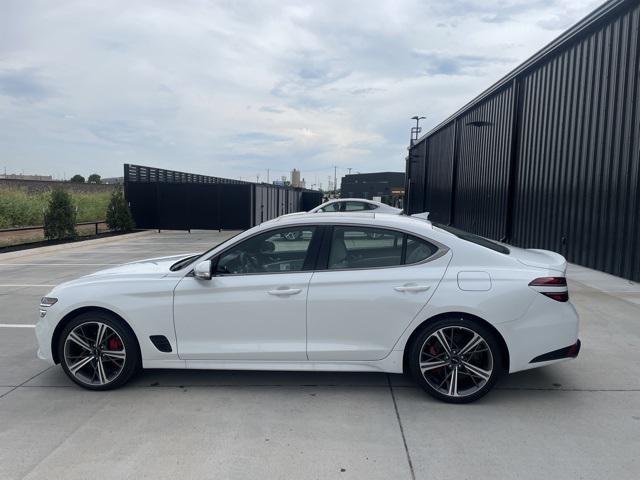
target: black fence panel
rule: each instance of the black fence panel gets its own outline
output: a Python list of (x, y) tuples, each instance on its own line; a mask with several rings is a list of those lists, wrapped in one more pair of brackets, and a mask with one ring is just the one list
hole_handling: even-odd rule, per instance
[(186, 187), (189, 203), (188, 210), (184, 212), (189, 216), (189, 224), (185, 228), (204, 229), (222, 229), (221, 206), (222, 203), (220, 197), (222, 193), (218, 185), (213, 186), (209, 184), (187, 184)]
[(318, 191), (302, 191), (301, 208), (302, 211), (308, 211), (314, 208), (322, 203), (322, 193)]
[(135, 222), (136, 228), (147, 229), (158, 228), (159, 223), (158, 198), (158, 183), (137, 183), (135, 188), (129, 188), (125, 182), (125, 194), (129, 204)]
[(306, 195), (305, 209), (313, 208), (321, 202), (321, 192), (281, 187), (265, 184), (257, 184), (216, 177), (206, 176), (126, 164), (125, 169), (125, 195), (128, 201), (135, 221), (138, 228), (148, 228), (186, 230), (193, 229), (246, 229), (265, 221), (286, 213), (296, 212), (303, 209), (303, 195)]
[(188, 184), (178, 183), (156, 183), (158, 195), (158, 211), (160, 211), (158, 228), (162, 229), (179, 230), (186, 230), (190, 228), (191, 221), (190, 214), (192, 201), (189, 197)]

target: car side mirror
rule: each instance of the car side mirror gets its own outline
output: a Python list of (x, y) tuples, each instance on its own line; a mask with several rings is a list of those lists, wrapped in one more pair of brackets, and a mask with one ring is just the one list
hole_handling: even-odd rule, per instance
[(211, 260), (207, 260), (198, 263), (194, 269), (194, 276), (199, 279), (204, 280), (211, 280), (212, 276), (211, 272), (212, 268)]

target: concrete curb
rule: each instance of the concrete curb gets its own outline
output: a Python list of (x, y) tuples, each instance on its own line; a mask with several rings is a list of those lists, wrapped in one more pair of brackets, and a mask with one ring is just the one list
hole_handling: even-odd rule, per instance
[(93, 239), (78, 242), (74, 242), (57, 245), (39, 247), (12, 252), (0, 253), (0, 259), (4, 260), (25, 257), (33, 255), (43, 254), (75, 248), (88, 247), (113, 242), (128, 239), (142, 237), (156, 232), (152, 230), (141, 231), (128, 234), (118, 235), (105, 238)]

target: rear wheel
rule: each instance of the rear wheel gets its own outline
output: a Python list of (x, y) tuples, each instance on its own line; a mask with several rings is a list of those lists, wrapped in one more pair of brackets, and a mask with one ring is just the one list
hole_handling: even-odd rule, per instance
[(140, 357), (137, 342), (133, 333), (127, 325), (117, 317), (106, 312), (95, 311), (82, 314), (70, 321), (62, 331), (58, 347), (59, 358), (63, 369), (70, 379), (82, 387), (93, 390), (107, 390), (119, 387), (128, 381), (137, 370), (140, 364)]
[(415, 379), (432, 397), (451, 403), (468, 403), (476, 400), (488, 393), (502, 373), (502, 357), (500, 347), (493, 333), (479, 323), (463, 318), (452, 317), (440, 320), (428, 325), (416, 338), (410, 347), (409, 356), (409, 367)]

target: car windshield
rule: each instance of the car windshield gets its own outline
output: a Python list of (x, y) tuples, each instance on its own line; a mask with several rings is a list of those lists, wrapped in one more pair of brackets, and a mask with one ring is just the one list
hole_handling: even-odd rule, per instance
[(502, 244), (488, 239), (453, 227), (446, 225), (436, 223), (432, 223), (433, 227), (435, 227), (448, 232), (462, 239), (500, 253), (508, 255), (510, 252), (509, 248)]
[(220, 243), (215, 245), (201, 254), (193, 255), (180, 260), (173, 264), (170, 268), (171, 271), (176, 271), (181, 269), (196, 259), (203, 257), (213, 250), (229, 242), (242, 232), (239, 232)]

